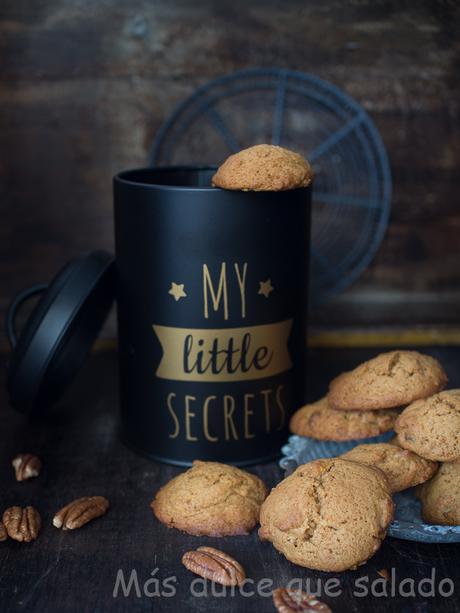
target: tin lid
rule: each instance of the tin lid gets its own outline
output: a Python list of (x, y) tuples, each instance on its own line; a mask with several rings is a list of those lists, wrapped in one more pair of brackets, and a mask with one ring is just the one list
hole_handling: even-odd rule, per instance
[[(7, 385), (11, 403), (17, 409), (28, 414), (36, 414), (49, 408), (59, 397), (74, 378), (85, 359), (107, 316), (114, 299), (114, 282), (113, 278), (114, 260), (110, 254), (102, 251), (94, 251), (85, 256), (70, 262), (59, 272), (49, 285), (36, 285), (20, 293), (9, 307), (6, 319), (6, 330), (12, 350), (8, 366)], [(38, 293), (42, 295), (27, 320), (21, 332), (17, 335), (15, 328), (16, 315), (22, 304)]]

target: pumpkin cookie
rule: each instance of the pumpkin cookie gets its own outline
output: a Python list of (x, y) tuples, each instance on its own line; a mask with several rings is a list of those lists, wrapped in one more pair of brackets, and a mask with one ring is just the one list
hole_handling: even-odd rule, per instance
[(367, 444), (359, 445), (341, 456), (343, 458), (379, 468), (386, 476), (392, 493), (398, 492), (408, 488), (413, 487), (426, 481), (434, 475), (438, 467), (437, 463), (423, 458), (410, 451), (389, 443), (379, 443), (375, 444)]
[(312, 569), (335, 572), (352, 569), (366, 562), (379, 548), (393, 515), (393, 504), (386, 477), (379, 469), (339, 458), (316, 460), (297, 468), (294, 473), (279, 483), (268, 496), (261, 509), (259, 535), (262, 540), (268, 540), (293, 563)]
[(222, 536), (247, 534), (258, 524), (260, 507), (267, 494), (267, 488), (258, 477), (238, 468), (220, 463), (210, 462), (194, 461), (192, 467), (171, 480), (158, 491), (151, 505), (155, 515), (162, 523), (194, 535)]
[(429, 481), (420, 486), (418, 490), (418, 497), (420, 498), (422, 507), (422, 517), (425, 522), (433, 524), (450, 525), (460, 525), (460, 460), (452, 462), (443, 463), (435, 476)]
[(444, 462), (453, 461), (460, 458), (460, 395), (446, 391), (411, 404), (401, 413), (395, 424), (395, 430), (398, 435), (398, 444), (402, 447), (410, 450), (427, 459)]
[(335, 410), (330, 408), (327, 397), (315, 402), (304, 406), (294, 413), (290, 422), (290, 429), (292, 433), (302, 436), (308, 436), (318, 440), (345, 441), (377, 436), (392, 429), (399, 414), (397, 411), (351, 411)]
[(243, 150), (230, 156), (226, 160), (219, 168), (211, 180), (213, 186), (231, 190), (256, 191), (281, 191), (305, 187), (312, 183), (312, 171), (308, 162), (299, 154), (275, 145), (261, 144)]
[(442, 367), (438, 361), (430, 356), (413, 351), (392, 351), (378, 356), (360, 365), (353, 370), (342, 374), (331, 382), (328, 397), (331, 408), (345, 410), (367, 410), (386, 409), (400, 407), (419, 399), (427, 397), (442, 390), (447, 382), (447, 377)]

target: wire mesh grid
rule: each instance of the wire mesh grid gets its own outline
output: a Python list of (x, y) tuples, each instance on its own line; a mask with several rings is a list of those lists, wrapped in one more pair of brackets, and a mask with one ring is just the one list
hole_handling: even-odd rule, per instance
[(150, 153), (150, 163), (156, 165), (185, 164), (219, 164), (230, 154), (257, 143), (265, 142), (280, 145), (300, 152), (311, 162), (315, 176), (313, 192), (310, 291), (312, 303), (320, 304), (349, 285), (366, 269), (377, 251), (387, 226), (391, 203), (391, 177), (387, 155), (377, 128), (362, 107), (353, 99), (335, 86), (313, 75), (277, 68), (255, 68), (230, 74), (207, 83), (176, 108), (160, 130)]

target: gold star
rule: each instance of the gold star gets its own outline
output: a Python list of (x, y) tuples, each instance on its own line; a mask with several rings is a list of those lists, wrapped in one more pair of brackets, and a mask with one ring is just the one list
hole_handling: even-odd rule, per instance
[(179, 299), (187, 296), (187, 295), (184, 290), (184, 284), (177, 284), (173, 282), (172, 281), (170, 291), (169, 289), (168, 294), (172, 295), (176, 301), (181, 300)]
[(266, 298), (268, 298), (271, 292), (275, 290), (271, 283), (271, 279), (267, 279), (266, 281), (260, 282), (259, 283), (259, 290), (257, 294), (262, 295)]

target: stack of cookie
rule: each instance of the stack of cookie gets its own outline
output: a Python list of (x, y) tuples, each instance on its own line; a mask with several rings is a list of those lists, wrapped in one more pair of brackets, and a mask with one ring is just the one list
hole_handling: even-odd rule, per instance
[[(261, 507), (259, 536), (268, 540), (291, 561), (300, 565), (324, 571), (338, 571), (354, 568), (369, 559), (380, 546), (393, 515), (392, 494), (419, 484), (424, 520), (442, 523), (459, 523), (460, 429), (460, 391), (441, 392), (447, 383), (447, 377), (441, 365), (434, 358), (412, 351), (395, 351), (382, 354), (333, 380), (326, 397), (297, 411), (291, 420), (291, 429), (294, 433), (322, 440), (343, 441), (376, 436), (395, 428), (398, 436), (389, 443), (361, 444), (338, 458), (316, 460), (300, 467), (273, 490)], [(448, 461), (437, 473), (440, 461)]]
[(302, 436), (308, 436), (317, 440), (346, 441), (378, 436), (394, 429), (401, 408), (416, 400), (428, 397), (443, 389), (447, 382), (447, 378), (439, 362), (431, 357), (412, 351), (394, 351), (382, 354), (350, 371), (342, 374), (331, 382), (327, 396), (315, 403), (306, 405), (297, 411), (291, 419), (290, 428), (293, 433)]
[(382, 354), (333, 380), (327, 396), (318, 402), (304, 406), (293, 415), (290, 426), (293, 433), (321, 440), (344, 441), (376, 436), (393, 429), (398, 433), (390, 442), (358, 445), (340, 457), (378, 468), (386, 474), (391, 494), (420, 484), (418, 494), (422, 504), (422, 515), (425, 522), (455, 525), (460, 524), (460, 489), (458, 485), (460, 474), (460, 390), (441, 391), (447, 383), (447, 377), (440, 363), (432, 357), (413, 351), (394, 351)]

